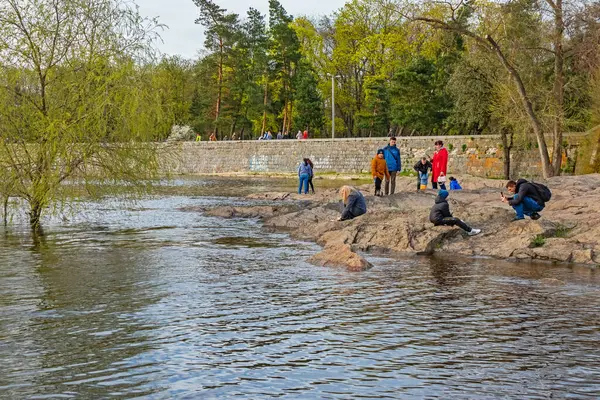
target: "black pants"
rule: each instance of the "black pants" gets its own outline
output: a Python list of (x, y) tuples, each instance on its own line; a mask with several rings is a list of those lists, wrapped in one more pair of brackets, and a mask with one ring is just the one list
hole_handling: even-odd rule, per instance
[(376, 177), (374, 181), (375, 183), (375, 193), (378, 194), (381, 190), (382, 183), (382, 179)]
[(311, 176), (308, 181), (308, 185), (310, 189), (311, 188), (313, 193), (315, 193), (313, 182), (312, 183), (313, 178)]
[(470, 227), (460, 219), (453, 217), (446, 217), (439, 221), (437, 221), (433, 224), (436, 226), (444, 225), (445, 226), (453, 226), (457, 225), (461, 228), (467, 232), (469, 232), (473, 229)]
[[(437, 189), (438, 187), (438, 183), (433, 181), (432, 179), (432, 187), (433, 189)], [(445, 183), (440, 183), (440, 189), (445, 190), (446, 190), (446, 186)]]

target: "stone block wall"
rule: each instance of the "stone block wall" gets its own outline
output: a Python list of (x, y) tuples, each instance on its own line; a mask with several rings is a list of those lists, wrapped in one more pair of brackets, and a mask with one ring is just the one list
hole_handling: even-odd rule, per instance
[[(334, 140), (330, 139), (250, 141), (196, 142), (180, 142), (165, 145), (161, 167), (175, 174), (250, 173), (294, 173), (303, 157), (308, 157), (314, 162), (316, 172), (360, 173), (370, 171), (370, 162), (378, 149), (387, 145), (388, 138), (342, 138)], [(433, 155), (435, 139), (442, 139), (450, 153), (448, 169), (449, 174), (469, 174), (482, 177), (499, 178), (503, 177), (503, 153), (500, 137), (495, 135), (473, 137), (461, 136), (429, 137), (398, 137), (398, 143), (401, 153), (403, 170), (412, 169), (415, 162), (426, 154)], [(512, 168), (519, 176), (538, 176), (542, 173), (538, 150), (533, 145), (530, 150), (520, 152), (518, 156), (511, 157)], [(575, 138), (572, 145), (577, 146)]]

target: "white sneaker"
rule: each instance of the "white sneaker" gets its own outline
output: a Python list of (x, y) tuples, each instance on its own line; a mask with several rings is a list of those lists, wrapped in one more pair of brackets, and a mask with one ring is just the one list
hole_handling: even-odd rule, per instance
[(470, 235), (468, 236), (473, 236), (479, 234), (481, 231), (481, 229), (478, 229), (472, 228), (472, 230), (466, 234)]

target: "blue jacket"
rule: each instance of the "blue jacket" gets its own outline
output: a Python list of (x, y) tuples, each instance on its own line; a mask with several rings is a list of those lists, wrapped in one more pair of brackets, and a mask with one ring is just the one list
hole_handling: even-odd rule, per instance
[(458, 181), (455, 180), (451, 180), (450, 183), (450, 190), (462, 190), (462, 188), (458, 182)]
[(384, 156), (388, 169), (388, 171), (392, 172), (401, 170), (401, 158), (399, 149), (395, 146), (391, 146), (388, 144), (384, 149)]
[(312, 176), (312, 170), (310, 166), (311, 165), (305, 164), (303, 161), (298, 168), (298, 176), (300, 176), (304, 174), (307, 174), (309, 177)]

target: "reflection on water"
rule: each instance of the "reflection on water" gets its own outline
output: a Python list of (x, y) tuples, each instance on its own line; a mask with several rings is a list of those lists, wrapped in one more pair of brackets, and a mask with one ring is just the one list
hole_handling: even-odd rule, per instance
[(231, 203), (232, 199), (165, 196), (146, 200), (137, 207), (123, 212), (109, 201), (97, 203), (67, 225), (48, 224), (46, 242), (33, 249), (26, 232), (17, 227), (0, 232), (0, 358), (0, 398), (72, 397), (77, 398), (199, 398), (243, 396), (254, 399), (287, 395), (293, 398), (597, 398), (600, 391), (600, 316), (600, 280), (595, 269), (500, 263), (487, 260), (410, 259), (398, 260), (370, 257), (376, 268), (361, 274), (316, 267), (303, 262), (319, 247), (262, 230), (255, 220), (223, 220), (184, 210), (215, 203)]

